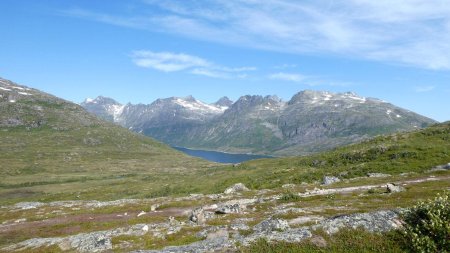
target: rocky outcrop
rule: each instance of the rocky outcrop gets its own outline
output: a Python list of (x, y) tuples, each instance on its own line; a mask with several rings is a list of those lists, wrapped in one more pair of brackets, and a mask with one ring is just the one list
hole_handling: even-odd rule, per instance
[(378, 173), (367, 173), (367, 176), (373, 178), (381, 178), (388, 177), (392, 176), (390, 174)]
[(248, 191), (250, 190), (245, 186), (245, 185), (241, 183), (238, 183), (228, 188), (223, 192), (226, 194), (231, 194), (239, 192)]
[(235, 213), (239, 213), (241, 212), (241, 208), (239, 204), (237, 202), (236, 204), (228, 205), (223, 205), (217, 208), (215, 211), (216, 214), (226, 214)]
[(223, 252), (227, 250), (227, 249), (232, 250), (237, 248), (228, 238), (224, 237), (217, 237), (219, 238), (210, 239), (197, 242), (188, 245), (178, 246), (170, 246), (160, 250), (144, 250), (134, 251), (134, 253), (189, 253), (212, 252)]
[(389, 193), (394, 193), (401, 192), (405, 190), (403, 187), (396, 185), (392, 183), (388, 183), (386, 186), (386, 191)]
[(312, 229), (323, 229), (326, 233), (331, 234), (338, 232), (342, 228), (346, 227), (355, 229), (358, 228), (362, 228), (368, 231), (373, 232), (384, 232), (392, 230), (401, 227), (401, 223), (398, 216), (399, 211), (392, 211), (381, 211), (366, 213), (361, 213), (346, 215), (337, 216), (323, 221), (319, 224), (312, 227)]
[(206, 220), (205, 215), (205, 213), (203, 207), (199, 207), (193, 210), (192, 211), (189, 216), (189, 221), (193, 222), (197, 224), (204, 224)]
[(56, 245), (63, 251), (75, 250), (78, 252), (103, 252), (108, 250), (112, 250), (111, 238), (116, 236), (123, 235), (132, 235), (141, 236), (148, 232), (148, 226), (144, 224), (138, 224), (127, 228), (119, 228), (111, 230), (88, 233), (84, 233), (66, 237), (44, 238), (34, 238), (0, 249), (6, 251), (17, 251), (49, 246)]
[(322, 181), (322, 184), (325, 185), (329, 185), (334, 183), (342, 181), (338, 178), (333, 176), (325, 176)]
[(285, 220), (274, 218), (270, 218), (270, 219), (262, 221), (262, 222), (256, 225), (255, 226), (253, 229), (254, 231), (259, 233), (263, 232), (278, 231), (283, 231), (289, 228), (288, 222)]
[(262, 238), (263, 238), (269, 241), (281, 241), (293, 243), (303, 241), (303, 240), (311, 237), (312, 235), (311, 231), (305, 227), (290, 229), (283, 231), (274, 231), (256, 232), (244, 238), (241, 242), (244, 245), (249, 245), (254, 242)]

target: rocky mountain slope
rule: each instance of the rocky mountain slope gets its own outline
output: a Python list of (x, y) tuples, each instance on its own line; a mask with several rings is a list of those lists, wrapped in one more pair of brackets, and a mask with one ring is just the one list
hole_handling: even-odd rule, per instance
[[(287, 102), (283, 101), (275, 96), (243, 96), (234, 103), (225, 98), (212, 105), (207, 105), (191, 97), (183, 99), (179, 98), (170, 98), (156, 101), (150, 105), (126, 105), (124, 109), (115, 111), (110, 108), (121, 108), (117, 102), (100, 97), (94, 100), (85, 101), (82, 105), (89, 111), (105, 118), (105, 113), (116, 123), (158, 139), (171, 145), (193, 148), (242, 153), (255, 153), (277, 155), (302, 155), (330, 149), (337, 146), (355, 142), (376, 135), (420, 128), (436, 122), (433, 120), (378, 99), (361, 97), (353, 93), (336, 93), (306, 90), (295, 95)], [(100, 103), (105, 110), (100, 111), (95, 108)]]
[(178, 174), (209, 165), (209, 163), (186, 156), (153, 139), (133, 132), (94, 116), (86, 111), (80, 106), (37, 90), (20, 85), (4, 79), (0, 80), (0, 202), (21, 198), (40, 197), (47, 199), (79, 196), (78, 198), (97, 196), (104, 198), (109, 195), (124, 195), (126, 191), (114, 188), (114, 184), (121, 184), (133, 179), (134, 173), (153, 173), (153, 177), (164, 171)]

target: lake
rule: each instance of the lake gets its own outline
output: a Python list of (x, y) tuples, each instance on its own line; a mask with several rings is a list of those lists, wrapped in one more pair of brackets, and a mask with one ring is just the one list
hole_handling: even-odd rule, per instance
[(243, 154), (233, 154), (215, 151), (196, 150), (180, 147), (172, 147), (177, 150), (181, 151), (191, 156), (203, 158), (203, 159), (215, 162), (222, 163), (238, 163), (250, 160), (262, 158), (274, 158), (270, 156), (261, 155)]

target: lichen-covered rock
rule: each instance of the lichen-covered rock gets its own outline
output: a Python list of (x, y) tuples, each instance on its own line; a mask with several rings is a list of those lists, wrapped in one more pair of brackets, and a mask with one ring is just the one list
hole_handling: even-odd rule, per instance
[(354, 229), (358, 228), (362, 228), (370, 232), (384, 232), (392, 230), (401, 227), (401, 223), (398, 217), (398, 213), (394, 211), (388, 210), (390, 211), (379, 211), (367, 213), (358, 213), (354, 214), (337, 216), (323, 221), (320, 224), (312, 226), (313, 229), (322, 229), (328, 234), (333, 234), (339, 231), (340, 229), (345, 227)]
[(171, 246), (164, 248), (160, 250), (144, 250), (134, 251), (134, 253), (191, 253), (214, 252), (226, 252), (227, 249), (232, 250), (236, 250), (236, 246), (225, 237), (216, 237), (218, 238), (204, 240), (187, 245), (177, 246)]
[(289, 225), (287, 221), (285, 220), (275, 218), (271, 218), (266, 220), (265, 220), (258, 224), (254, 226), (253, 230), (257, 232), (264, 232), (277, 231), (281, 231), (285, 230), (289, 228)]
[(206, 219), (204, 214), (204, 210), (203, 207), (199, 207), (192, 210), (192, 211), (189, 216), (189, 220), (195, 223), (200, 225), (205, 223)]
[(309, 229), (304, 227), (299, 228), (289, 229), (283, 231), (261, 232), (256, 232), (250, 235), (251, 236), (244, 237), (241, 243), (244, 245), (248, 245), (256, 241), (261, 238), (263, 238), (269, 241), (282, 241), (292, 243), (297, 243), (303, 241), (303, 240), (311, 237), (312, 235)]
[(148, 225), (144, 224), (137, 224), (127, 228), (119, 228), (111, 230), (100, 231), (88, 233), (83, 233), (66, 237), (42, 238), (34, 238), (0, 249), (4, 251), (25, 251), (28, 249), (57, 245), (61, 250), (66, 251), (74, 250), (78, 252), (102, 252), (112, 250), (111, 238), (116, 236), (123, 235), (129, 235), (142, 236), (148, 232)]
[(390, 174), (378, 173), (367, 173), (367, 176), (373, 178), (379, 178), (388, 177), (392, 176)]
[(219, 206), (215, 211), (216, 214), (226, 214), (235, 213), (239, 213), (241, 212), (241, 208), (239, 204), (237, 202), (236, 204), (226, 205)]
[(21, 210), (34, 209), (40, 207), (44, 205), (44, 203), (40, 202), (21, 202), (14, 205), (15, 210), (16, 209), (23, 209)]
[(333, 176), (325, 176), (322, 181), (322, 184), (325, 185), (329, 185), (334, 183), (342, 181), (338, 178)]
[(400, 186), (398, 186), (392, 183), (388, 183), (386, 186), (386, 191), (389, 193), (395, 193), (404, 191), (404, 188)]
[(226, 194), (230, 194), (238, 192), (249, 191), (249, 190), (245, 185), (241, 183), (238, 183), (228, 188), (223, 192)]

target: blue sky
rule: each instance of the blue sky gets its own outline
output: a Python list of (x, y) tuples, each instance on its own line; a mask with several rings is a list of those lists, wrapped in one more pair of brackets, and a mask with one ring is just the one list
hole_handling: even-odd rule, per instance
[(345, 1), (319, 0), (292, 1), (288, 0), (128, 0), (86, 0), (70, 1), (48, 0), (1, 0), (0, 31), (0, 76), (53, 94), (75, 102), (99, 95), (109, 96), (123, 103), (149, 103), (158, 98), (192, 95), (202, 101), (213, 102), (225, 95), (234, 100), (245, 94), (277, 95), (286, 100), (299, 91), (308, 89), (338, 92), (353, 91), (362, 96), (379, 98), (440, 121), (450, 120), (450, 3), (440, 0), (349, 0)]

